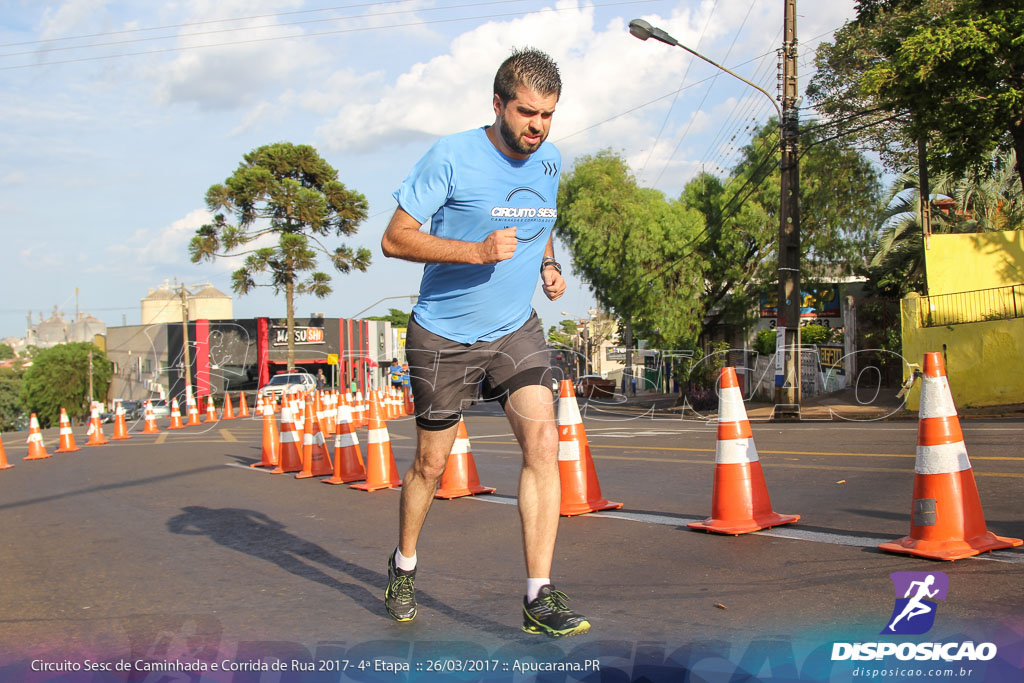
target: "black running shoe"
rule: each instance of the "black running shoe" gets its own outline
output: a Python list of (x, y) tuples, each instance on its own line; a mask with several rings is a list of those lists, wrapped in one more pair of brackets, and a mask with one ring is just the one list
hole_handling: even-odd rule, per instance
[(561, 637), (572, 636), (585, 633), (590, 630), (590, 624), (585, 617), (567, 609), (566, 603), (569, 599), (565, 594), (557, 590), (551, 585), (544, 585), (540, 590), (536, 599), (528, 603), (524, 596), (524, 619), (522, 628), (524, 632), (545, 634), (554, 637)]
[(388, 557), (388, 575), (389, 579), (385, 594), (385, 606), (388, 613), (392, 618), (400, 622), (410, 621), (414, 619), (417, 613), (417, 604), (415, 600), (414, 583), (416, 570), (406, 571), (397, 568), (394, 563), (394, 553)]

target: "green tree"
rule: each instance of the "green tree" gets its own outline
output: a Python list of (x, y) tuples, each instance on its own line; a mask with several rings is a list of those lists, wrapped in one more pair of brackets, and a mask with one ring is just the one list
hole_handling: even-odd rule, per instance
[(550, 326), (547, 335), (547, 340), (550, 345), (565, 348), (571, 348), (574, 340), (577, 334), (577, 326), (576, 322), (570, 319), (566, 319), (559, 322), (557, 326), (555, 325)]
[[(752, 141), (743, 149), (743, 156), (729, 179), (724, 182), (706, 173), (693, 179), (685, 187), (679, 201), (703, 214), (708, 228), (694, 246), (695, 262), (701, 265), (704, 291), (701, 301), (705, 325), (744, 324), (758, 305), (761, 293), (767, 288), (772, 293), (777, 280), (780, 176), (777, 143), (778, 122), (773, 120), (756, 130)], [(865, 255), (874, 238), (881, 187), (877, 172), (864, 156), (837, 140), (816, 141), (811, 125), (801, 134), (800, 181), (801, 278), (804, 284), (851, 273), (866, 266)]]
[(8, 431), (24, 429), (25, 415), (23, 399), (23, 370), (19, 368), (1, 368), (0, 373), (0, 431)]
[[(324, 238), (354, 235), (360, 222), (366, 218), (368, 205), (364, 195), (348, 189), (338, 179), (338, 173), (311, 146), (278, 143), (261, 147), (245, 155), (237, 170), (224, 183), (211, 186), (207, 192), (206, 203), (211, 212), (228, 211), (236, 222), (230, 223), (223, 213), (216, 213), (213, 222), (198, 229), (189, 246), (192, 262), (211, 261), (218, 257), (246, 255), (243, 265), (233, 273), (232, 289), (242, 296), (258, 286), (272, 287), (277, 294), (285, 293), (288, 337), (288, 366), (294, 365), (294, 300), (297, 295), (310, 294), (323, 299), (332, 292), (330, 275), (316, 270), (318, 253), (327, 255), (337, 272), (366, 271), (372, 257), (368, 249), (325, 245)], [(269, 274), (269, 284), (258, 285), (255, 278), (262, 274)], [(276, 239), (276, 246), (260, 246), (271, 239)]]
[(23, 400), (28, 413), (36, 413), (43, 428), (55, 425), (59, 422), (60, 409), (64, 408), (70, 416), (83, 416), (88, 413), (90, 402), (88, 394), (89, 378), (89, 352), (92, 351), (93, 392), (91, 400), (101, 401), (105, 398), (113, 373), (112, 364), (103, 352), (89, 342), (74, 342), (39, 350), (34, 359), (31, 367), (25, 371), (23, 386)]
[(701, 285), (694, 259), (687, 259), (687, 247), (704, 226), (698, 211), (668, 200), (658, 191), (639, 187), (624, 160), (608, 150), (594, 155), (579, 158), (573, 169), (563, 177), (558, 196), (559, 211), (554, 230), (569, 249), (574, 269), (590, 286), (602, 308), (613, 311), (653, 344), (677, 347), (692, 343), (700, 324), (697, 301)]
[(14, 350), (9, 344), (0, 343), (0, 360), (10, 359), (16, 357)]
[(1019, 163), (1024, 153), (1024, 13), (1018, 4), (991, 0), (865, 0), (859, 3), (857, 19), (837, 31), (834, 43), (820, 46), (816, 58), (816, 74), (807, 91), (818, 111), (847, 122), (847, 129), (860, 127), (866, 120), (857, 114), (872, 110), (874, 118), (899, 116), (891, 125), (870, 133), (892, 170), (906, 170), (918, 140), (927, 140), (929, 163), (935, 170), (960, 174), (973, 167), (985, 166), (995, 149), (1016, 149), (1018, 182), (1024, 187), (1024, 178)]
[[(965, 233), (1020, 229), (1024, 224), (1024, 195), (1016, 181), (1013, 151), (1009, 151), (994, 162), (992, 172), (972, 171), (965, 176), (957, 177), (946, 172), (932, 178), (930, 203), (931, 233)], [(919, 180), (915, 173), (907, 173), (896, 179), (890, 189), (880, 217), (880, 234), (868, 265), (870, 289), (880, 295), (900, 298), (909, 292), (926, 293), (923, 226), (920, 213)], [(939, 206), (936, 201), (943, 198), (956, 200), (953, 208)]]
[(390, 322), (393, 328), (408, 328), (411, 316), (411, 312), (404, 312), (399, 309), (394, 308), (390, 308), (388, 316), (377, 316), (366, 318), (367, 320), (384, 321)]

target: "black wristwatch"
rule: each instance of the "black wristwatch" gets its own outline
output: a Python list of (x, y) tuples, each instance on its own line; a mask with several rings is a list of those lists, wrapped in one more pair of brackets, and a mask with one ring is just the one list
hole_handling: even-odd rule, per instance
[(541, 273), (547, 266), (553, 266), (561, 275), (562, 271), (560, 264), (552, 257), (545, 257), (542, 261), (540, 269)]

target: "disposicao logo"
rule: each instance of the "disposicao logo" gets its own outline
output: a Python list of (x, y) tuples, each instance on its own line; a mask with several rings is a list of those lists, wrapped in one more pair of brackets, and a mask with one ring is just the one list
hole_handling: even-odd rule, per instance
[[(938, 604), (935, 600), (945, 601), (949, 587), (949, 577), (941, 572), (895, 572), (890, 575), (895, 591), (894, 607), (886, 627), (881, 631), (881, 635), (920, 635), (928, 632), (934, 625)], [(892, 655), (903, 661), (913, 660), (920, 661), (989, 661), (997, 655), (997, 647), (992, 643), (982, 643), (976, 644), (972, 641), (939, 643), (935, 642), (901, 642), (833, 643), (832, 661), (851, 660), (881, 660)]]
[(936, 616), (937, 604), (934, 599), (945, 601), (949, 585), (949, 577), (941, 572), (895, 572), (890, 575), (896, 594), (894, 609), (888, 624), (881, 634), (917, 635), (927, 633), (932, 627)]

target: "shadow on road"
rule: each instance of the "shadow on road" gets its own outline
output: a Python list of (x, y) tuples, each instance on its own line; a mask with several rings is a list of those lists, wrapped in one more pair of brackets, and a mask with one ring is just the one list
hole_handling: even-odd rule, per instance
[[(178, 534), (204, 535), (220, 545), (272, 563), (301, 578), (317, 582), (340, 592), (371, 613), (387, 620), (383, 604), (383, 590), (387, 582), (386, 573), (372, 571), (337, 557), (319, 546), (286, 531), (283, 524), (258, 511), (232, 508), (213, 509), (201, 506), (182, 507), (182, 513), (167, 521), (168, 531)], [(419, 589), (416, 596), (419, 606), (432, 609), (463, 625), (490, 633), (508, 640), (520, 640), (521, 634), (506, 625), (455, 609)], [(343, 574), (361, 583), (343, 582), (327, 573), (324, 568)], [(373, 586), (372, 592), (361, 584)], [(387, 557), (381, 556), (381, 566)]]

